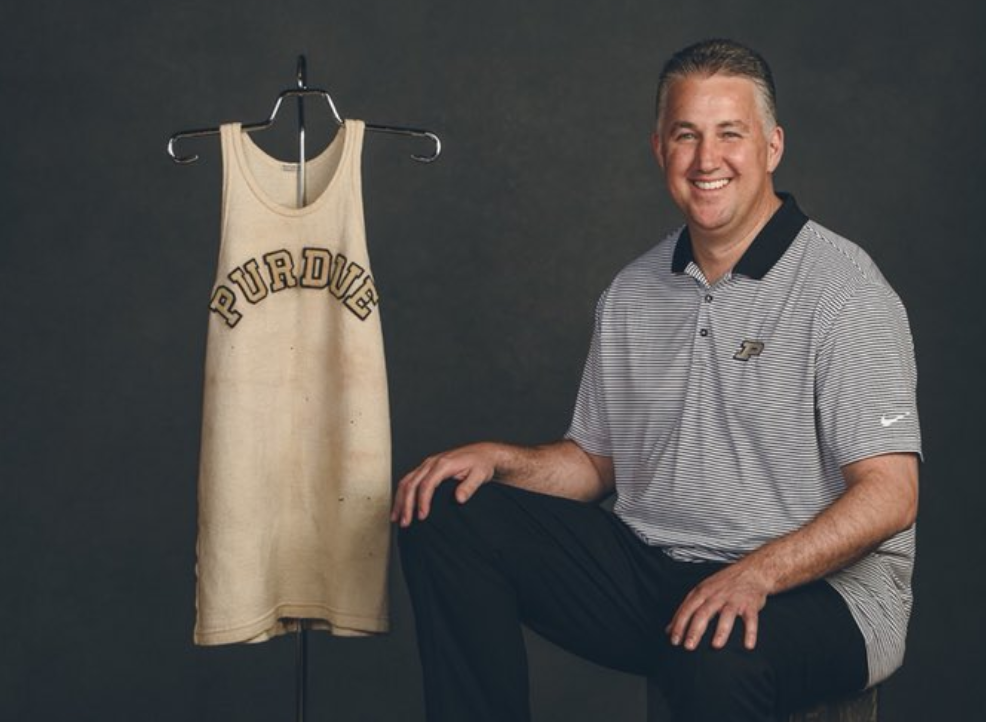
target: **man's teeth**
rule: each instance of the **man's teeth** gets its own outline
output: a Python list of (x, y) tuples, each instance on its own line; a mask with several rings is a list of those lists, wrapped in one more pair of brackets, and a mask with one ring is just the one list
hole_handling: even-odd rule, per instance
[(699, 189), (706, 190), (716, 190), (724, 187), (729, 183), (729, 179), (719, 179), (721, 180), (709, 181), (694, 181), (694, 183)]

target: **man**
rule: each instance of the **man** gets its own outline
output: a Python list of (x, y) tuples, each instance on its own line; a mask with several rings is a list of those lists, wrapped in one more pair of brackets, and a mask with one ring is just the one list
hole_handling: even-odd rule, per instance
[[(875, 684), (900, 666), (910, 606), (920, 444), (911, 342), (904, 307), (871, 261), (858, 247), (803, 216), (792, 197), (775, 194), (772, 176), (784, 152), (784, 133), (776, 123), (773, 78), (760, 55), (732, 41), (712, 40), (683, 49), (669, 60), (660, 77), (653, 148), (673, 199), (687, 223), (621, 272), (598, 302), (595, 331), (570, 430), (563, 441), (531, 448), (484, 442), (432, 456), (398, 484), (392, 518), (401, 525), (401, 557), (415, 609), (429, 720), (525, 720), (529, 718), (522, 622), (558, 644), (599, 664), (656, 677), (681, 721), (776, 720), (798, 708)], [(593, 503), (616, 491), (614, 514)]]

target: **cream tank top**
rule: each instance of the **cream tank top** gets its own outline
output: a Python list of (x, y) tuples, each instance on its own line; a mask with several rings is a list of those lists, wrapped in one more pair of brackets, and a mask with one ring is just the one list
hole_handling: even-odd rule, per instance
[(360, 163), (364, 123), (348, 119), (326, 151), (306, 164), (310, 204), (296, 208), (297, 165), (276, 160), (258, 148), (236, 122), (221, 127), (224, 174), (221, 247), (209, 314), (200, 465), (195, 643), (205, 645), (263, 641), (294, 628), (296, 619), (313, 620), (311, 627), (349, 636), (388, 630), (386, 583), (388, 558), (391, 455), (387, 383), (377, 293), (368, 258), (362, 203)]

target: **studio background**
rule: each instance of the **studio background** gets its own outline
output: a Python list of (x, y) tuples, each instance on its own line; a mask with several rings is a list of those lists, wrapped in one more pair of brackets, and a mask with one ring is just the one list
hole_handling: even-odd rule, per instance
[[(681, 222), (665, 193), (649, 147), (655, 78), (668, 53), (702, 37), (728, 35), (760, 49), (774, 68), (788, 147), (776, 179), (810, 216), (868, 249), (909, 308), (918, 357), (920, 405), (925, 441), (915, 606), (905, 667), (883, 686), (882, 721), (983, 720), (982, 520), (983, 364), (982, 269), (984, 12), (975, 0), (906, 3), (503, 0), (496, 3), (445, 0), (126, 3), (126, 1), (6, 3), (0, 13), (2, 212), (0, 216), (0, 613), (0, 720), (287, 720), (293, 716), (294, 648), (290, 638), (249, 646), (193, 648), (196, 481), (206, 323), (218, 243), (221, 167), (218, 137), (189, 142), (181, 149), (202, 155), (198, 164), (179, 168), (164, 154), (167, 137), (181, 129), (265, 119), (278, 92), (293, 85), (296, 55), (307, 54), (310, 85), (330, 90), (343, 116), (436, 130), (446, 145), (440, 161), (427, 167), (408, 159), (428, 146), (397, 137), (368, 135), (363, 162), (365, 211), (386, 339), (396, 476), (433, 451), (482, 437), (533, 443), (558, 438), (566, 429), (587, 348), (595, 300), (616, 271)], [(424, 720), (411, 611), (395, 557), (391, 569), (392, 633), (361, 641), (312, 635), (309, 720)], [(537, 721), (644, 720), (644, 681), (583, 662), (530, 635), (533, 701)], [(267, 150), (290, 160), (294, 109), (286, 107), (274, 129), (254, 138)], [(324, 148), (332, 133), (322, 106), (308, 103), (310, 155)]]

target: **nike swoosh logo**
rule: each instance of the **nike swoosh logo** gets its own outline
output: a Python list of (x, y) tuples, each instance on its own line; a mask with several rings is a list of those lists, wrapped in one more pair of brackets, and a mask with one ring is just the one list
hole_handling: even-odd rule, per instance
[(880, 420), (883, 427), (888, 427), (901, 420), (908, 416), (909, 412), (902, 414), (898, 414), (894, 416), (890, 416), (882, 415)]

